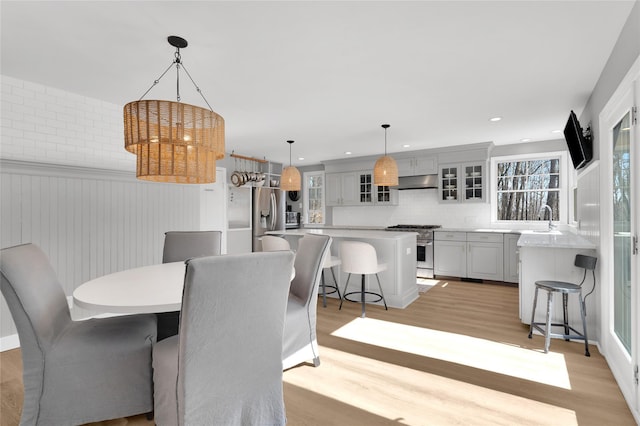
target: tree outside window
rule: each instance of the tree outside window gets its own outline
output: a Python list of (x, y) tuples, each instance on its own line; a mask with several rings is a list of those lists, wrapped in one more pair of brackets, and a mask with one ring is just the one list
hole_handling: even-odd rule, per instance
[(560, 216), (560, 158), (555, 158), (520, 161), (508, 161), (496, 163), (496, 175), (497, 179), (496, 196), (497, 220), (502, 221), (526, 221), (549, 220), (548, 211), (541, 211), (546, 204), (552, 209), (552, 221), (558, 221)]

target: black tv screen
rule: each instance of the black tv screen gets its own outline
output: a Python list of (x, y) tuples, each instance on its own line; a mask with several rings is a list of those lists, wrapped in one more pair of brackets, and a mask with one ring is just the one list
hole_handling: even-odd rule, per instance
[(592, 158), (592, 142), (590, 137), (585, 137), (585, 136), (575, 113), (571, 111), (569, 118), (564, 129), (564, 134), (573, 165), (575, 169), (579, 169), (585, 166)]

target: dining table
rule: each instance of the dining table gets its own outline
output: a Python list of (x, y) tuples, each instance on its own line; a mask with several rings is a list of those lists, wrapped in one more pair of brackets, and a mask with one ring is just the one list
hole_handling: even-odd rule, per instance
[[(73, 302), (75, 306), (97, 313), (126, 314), (153, 313), (180, 311), (186, 267), (185, 261), (180, 261), (133, 268), (105, 275), (86, 282), (77, 287), (73, 292)], [(292, 269), (291, 280), (295, 277), (295, 268)]]

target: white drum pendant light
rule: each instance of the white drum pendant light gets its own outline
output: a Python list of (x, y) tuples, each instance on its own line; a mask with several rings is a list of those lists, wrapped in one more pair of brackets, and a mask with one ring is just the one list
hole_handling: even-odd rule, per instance
[[(224, 158), (225, 142), (224, 119), (213, 111), (199, 88), (195, 83), (181, 61), (180, 48), (187, 47), (187, 41), (181, 37), (169, 36), (168, 41), (176, 50), (173, 62), (142, 96), (140, 100), (128, 103), (124, 108), (124, 129), (125, 149), (137, 156), (136, 169), (136, 178), (150, 181), (176, 183), (194, 183), (198, 184), (215, 182), (216, 170), (216, 160)], [(151, 90), (175, 63), (177, 73), (177, 101), (155, 100), (141, 100)], [(180, 102), (179, 81), (179, 73), (181, 66), (210, 109), (206, 109)]]
[(374, 168), (374, 185), (379, 186), (398, 186), (398, 170), (396, 161), (391, 156), (387, 155), (387, 129), (391, 126), (388, 124), (382, 124), (381, 127), (384, 128), (385, 134), (385, 155), (379, 158), (376, 162)]
[(283, 171), (281, 177), (281, 189), (287, 191), (299, 191), (301, 188), (301, 176), (299, 170), (291, 165), (291, 147), (294, 142), (293, 140), (288, 140), (287, 142), (290, 148), (290, 166), (286, 167)]

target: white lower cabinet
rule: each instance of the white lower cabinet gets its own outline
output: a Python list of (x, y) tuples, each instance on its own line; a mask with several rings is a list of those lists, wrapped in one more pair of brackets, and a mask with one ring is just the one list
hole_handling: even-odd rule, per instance
[(504, 273), (504, 262), (503, 235), (499, 233), (482, 232), (434, 231), (434, 275), (454, 276), (462, 278), (483, 279), (495, 281), (503, 281)]
[(517, 283), (519, 282), (519, 251), (517, 246), (517, 242), (521, 234), (504, 234), (504, 276), (503, 280), (506, 282)]
[(450, 241), (434, 241), (434, 275), (455, 276), (466, 277), (467, 265), (467, 259), (466, 242)]

